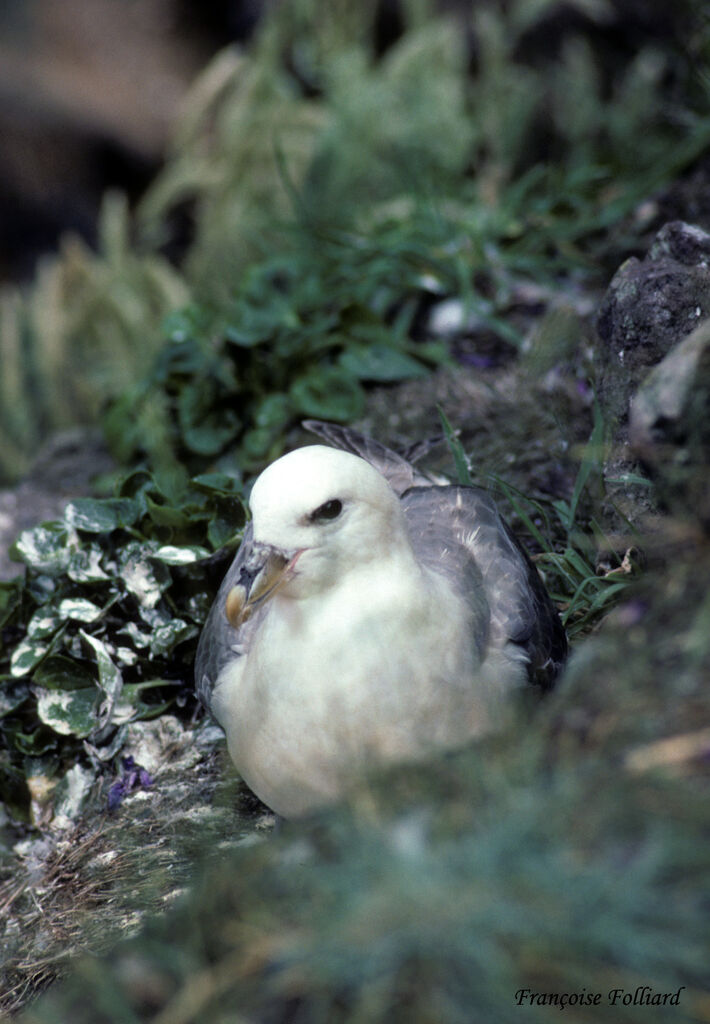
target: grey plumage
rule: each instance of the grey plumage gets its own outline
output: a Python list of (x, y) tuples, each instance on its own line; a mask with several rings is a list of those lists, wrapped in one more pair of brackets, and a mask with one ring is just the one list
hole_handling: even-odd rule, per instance
[[(303, 425), (335, 447), (364, 458), (385, 477), (402, 502), (413, 549), (422, 564), (445, 577), (472, 607), (472, 642), (482, 658), (488, 645), (518, 649), (530, 682), (544, 690), (552, 686), (567, 656), (567, 641), (560, 619), (529, 556), (503, 519), (489, 493), (477, 487), (432, 484), (431, 480), (404, 458), (383, 445), (347, 427), (310, 420)], [(252, 537), (252, 523), (246, 527), (242, 544), (225, 577), (205, 625), (198, 648), (196, 664), (196, 690), (201, 701), (209, 708), (211, 691), (224, 665), (246, 654), (269, 606), (262, 607), (236, 630), (225, 616), (226, 597), (239, 580)]]
[(230, 661), (248, 651), (250, 637), (257, 628), (265, 611), (258, 612), (237, 630), (228, 621), (225, 613), (226, 597), (239, 580), (253, 537), (253, 526), (250, 521), (245, 527), (240, 547), (221, 584), (204, 626), (198, 646), (195, 665), (196, 693), (203, 705), (209, 708), (212, 689), (223, 667)]

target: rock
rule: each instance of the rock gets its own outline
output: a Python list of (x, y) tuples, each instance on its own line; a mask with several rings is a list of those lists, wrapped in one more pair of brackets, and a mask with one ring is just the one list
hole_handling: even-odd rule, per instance
[(710, 262), (710, 235), (699, 227), (679, 221), (666, 223), (658, 233), (649, 251), (647, 259), (656, 260), (666, 257), (686, 266), (694, 266), (707, 267)]
[(699, 517), (706, 531), (710, 528), (710, 474), (707, 469), (710, 458), (710, 321), (706, 321), (679, 344), (651, 371), (631, 403), (629, 431), (631, 448), (654, 479), (662, 502), (677, 515)]
[(619, 268), (610, 285), (599, 312), (597, 330), (602, 343), (600, 347), (601, 368), (597, 388), (598, 396), (610, 418), (626, 424), (630, 397), (650, 369), (654, 366), (703, 319), (710, 316), (710, 236), (699, 228), (680, 222), (672, 222), (661, 228), (644, 261), (630, 258)]
[(600, 367), (597, 382), (597, 395), (612, 433), (604, 467), (607, 496), (604, 512), (605, 524), (611, 533), (626, 535), (629, 523), (636, 528), (658, 512), (651, 490), (632, 482), (641, 470), (630, 447), (628, 421), (631, 398), (642, 385), (649, 372), (702, 321), (710, 317), (710, 234), (695, 226), (676, 221), (668, 223), (660, 230), (643, 261), (633, 258), (622, 264), (613, 279), (601, 306), (597, 322)]

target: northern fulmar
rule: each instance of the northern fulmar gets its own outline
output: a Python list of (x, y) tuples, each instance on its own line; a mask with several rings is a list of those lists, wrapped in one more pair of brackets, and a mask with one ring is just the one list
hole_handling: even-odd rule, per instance
[(376, 763), (420, 759), (434, 750), (454, 748), (501, 725), (514, 692), (529, 683), (548, 690), (564, 662), (568, 646), (562, 624), (535, 567), (487, 492), (477, 487), (435, 484), (402, 456), (348, 428), (308, 420), (306, 426), (333, 446), (315, 445), (296, 449), (270, 464), (255, 481), (250, 498), (251, 519), (206, 622), (196, 656), (197, 693), (225, 731), (230, 755), (244, 780), (266, 805), (285, 818), (299, 817), (340, 796), (357, 776)]

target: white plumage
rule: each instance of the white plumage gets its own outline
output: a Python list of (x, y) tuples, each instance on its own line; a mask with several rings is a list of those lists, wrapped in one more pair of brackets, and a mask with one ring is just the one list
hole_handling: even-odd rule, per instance
[(255, 482), (250, 499), (252, 521), (220, 591), (201, 638), (196, 669), (198, 691), (226, 732), (231, 757), (247, 783), (266, 804), (285, 817), (299, 816), (343, 793), (353, 778), (376, 762), (420, 758), (434, 749), (455, 746), (500, 724), (509, 693), (530, 678), (548, 686), (566, 652), (563, 630), (536, 573), (485, 492), (472, 488), (432, 486), (401, 458), (352, 431), (316, 423), (312, 427), (350, 452), (317, 445), (293, 451), (268, 467)]

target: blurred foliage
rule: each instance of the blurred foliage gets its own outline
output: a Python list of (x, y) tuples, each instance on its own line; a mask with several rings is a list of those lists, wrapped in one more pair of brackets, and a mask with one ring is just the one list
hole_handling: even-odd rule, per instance
[[(401, 32), (380, 55), (374, 49), (377, 3), (318, 5), (301, 0), (271, 7), (248, 54), (229, 49), (215, 58), (189, 95), (163, 170), (130, 218), (118, 197), (107, 197), (98, 255), (71, 240), (25, 293), (7, 293), (0, 302), (0, 347), (4, 369), (0, 395), (0, 473), (19, 473), (38, 441), (52, 427), (95, 417), (100, 407), (143, 376), (162, 345), (176, 343), (172, 327), (160, 327), (166, 313), (188, 302), (218, 363), (232, 362), (234, 343), (245, 348), (229, 371), (240, 373), (223, 442), (248, 460), (266, 456), (276, 404), (272, 402), (265, 427), (254, 422), (268, 393), (265, 354), (270, 354), (283, 422), (332, 388), (340, 395), (327, 415), (345, 420), (357, 408), (360, 381), (402, 377), (417, 311), (434, 295), (459, 295), (506, 340), (519, 340), (501, 315), (515, 279), (554, 281), (571, 273), (596, 275), (635, 241), (632, 220), (616, 235), (608, 233), (636, 204), (690, 163), (710, 139), (706, 68), (710, 35), (698, 7), (687, 0), (676, 13), (689, 45), (649, 45), (608, 72), (598, 39), (624, 12), (605, 0), (568, 0), (572, 28), (543, 60), (530, 41), (556, 13), (552, 0), (478, 4), (449, 18), (438, 15), (432, 0), (401, 3)], [(167, 461), (189, 446), (175, 437), (172, 385), (159, 368), (153, 382), (151, 450), (168, 443)], [(211, 380), (209, 352), (197, 372), (204, 385), (183, 401), (193, 409), (223, 408), (232, 384)], [(341, 291), (357, 305), (356, 322), (373, 318), (366, 337), (350, 331)], [(313, 306), (334, 321), (325, 338), (313, 337)], [(273, 334), (282, 327), (274, 308), (291, 322), (288, 343)], [(378, 352), (386, 332), (396, 356)], [(161, 252), (179, 252), (177, 269)], [(340, 358), (352, 345), (354, 360)]]
[[(231, 455), (247, 469), (276, 454), (285, 427), (303, 414), (348, 421), (362, 409), (362, 383), (400, 380), (447, 356), (423, 331), (417, 316), (434, 297), (456, 296), (499, 336), (518, 345), (521, 339), (502, 314), (519, 280), (551, 283), (571, 274), (599, 275), (611, 228), (654, 188), (692, 160), (710, 140), (710, 119), (685, 109), (680, 133), (676, 112), (661, 100), (671, 57), (646, 52), (619, 73), (610, 95), (595, 74), (594, 54), (585, 39), (573, 40), (544, 72), (515, 58), (522, 35), (531, 28), (530, 5), (517, 4), (505, 14), (485, 5), (471, 15), (480, 58), (475, 76), (467, 75), (465, 36), (454, 20), (432, 17), (426, 5), (411, 5), (409, 30), (377, 61), (366, 43), (374, 4), (338, 17), (309, 20), (306, 4), (275, 8), (250, 56), (226, 51), (196, 86), (168, 164), (137, 210), (137, 230), (153, 246), (169, 238), (171, 217), (189, 204), (194, 237), (182, 266), (200, 303), (168, 322), (167, 347), (153, 377), (112, 406), (108, 437), (120, 438), (119, 455), (194, 464), (194, 455)], [(192, 377), (180, 383), (168, 364), (189, 364)], [(534, 142), (545, 124), (547, 163)], [(191, 422), (206, 419), (213, 425), (196, 437)], [(145, 399), (150, 405), (147, 425), (136, 412)]]
[(178, 272), (160, 254), (135, 250), (130, 243), (131, 221), (124, 196), (108, 193), (104, 200), (99, 227), (99, 252), (93, 254), (78, 238), (66, 238), (59, 258), (46, 258), (30, 291), (23, 295), (13, 288), (0, 293), (0, 353), (4, 370), (0, 378), (0, 476), (15, 476), (26, 468), (38, 444), (57, 426), (97, 419), (107, 394), (115, 394), (148, 371), (161, 340), (160, 321), (170, 310), (186, 301), (190, 291)]
[[(192, 200), (195, 236), (188, 257), (190, 279), (228, 299), (242, 269), (276, 245), (300, 249), (303, 235), (283, 231), (297, 213), (302, 230), (368, 229), (386, 219), (404, 233), (412, 219), (412, 198), (426, 198), (446, 222), (450, 239), (474, 237), (466, 271), (485, 269), (475, 239), (496, 243), (535, 227), (542, 253), (546, 244), (559, 255), (561, 235), (577, 241), (609, 223), (701, 151), (708, 137), (707, 95), (699, 88), (693, 98), (699, 109), (680, 105), (668, 82), (685, 73), (681, 52), (644, 49), (606, 81), (594, 45), (581, 34), (567, 34), (558, 54), (546, 52), (539, 66), (524, 55), (525, 38), (551, 15), (556, 3), (519, 0), (509, 5), (477, 4), (459, 18), (437, 16), (432, 2), (403, 4), (404, 32), (378, 60), (372, 52), (372, 22), (377, 4), (369, 2), (347, 11), (338, 3), (327, 15), (308, 2), (276, 6), (248, 58), (227, 51), (197, 86), (167, 167), (147, 195), (138, 214), (138, 226), (154, 241), (169, 232), (169, 215), (179, 202)], [(566, 5), (601, 25), (614, 21), (613, 5), (579, 0)], [(708, 58), (708, 40), (693, 27), (696, 66)], [(519, 178), (535, 168), (534, 180), (522, 186), (527, 201), (521, 205)], [(469, 74), (469, 44), (478, 59)], [(282, 111), (289, 131), (273, 122)]]
[(351, 284), (348, 268), (334, 262), (327, 266), (327, 252), (308, 261), (304, 253), (297, 259), (277, 258), (249, 270), (235, 300), (219, 324), (195, 307), (173, 314), (166, 323), (167, 340), (151, 374), (113, 403), (104, 421), (108, 440), (123, 462), (145, 457), (161, 473), (182, 465), (193, 472), (224, 455), (230, 468), (254, 469), (279, 452), (286, 428), (302, 416), (348, 421), (363, 412), (365, 382), (390, 382), (423, 375), (427, 366), (447, 358), (443, 345), (412, 343), (406, 335), (413, 309), (403, 306), (397, 324), (387, 329), (370, 300), (385, 304), (395, 295), (402, 300), (417, 271), (404, 268), (396, 286), (392, 276), (392, 263), (387, 261), (380, 276), (374, 274)]

